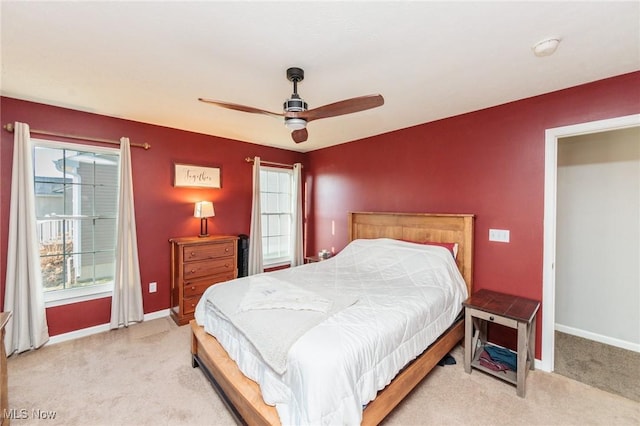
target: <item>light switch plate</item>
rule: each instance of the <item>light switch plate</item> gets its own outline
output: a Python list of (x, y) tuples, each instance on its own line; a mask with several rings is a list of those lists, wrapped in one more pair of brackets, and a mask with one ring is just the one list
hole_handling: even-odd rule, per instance
[(510, 240), (510, 231), (508, 230), (496, 229), (490, 229), (489, 232), (489, 241), (503, 242), (508, 243)]

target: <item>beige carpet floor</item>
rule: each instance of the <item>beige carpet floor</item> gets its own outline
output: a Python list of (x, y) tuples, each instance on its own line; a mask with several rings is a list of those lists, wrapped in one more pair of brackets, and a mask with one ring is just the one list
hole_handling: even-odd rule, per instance
[[(14, 414), (13, 425), (228, 425), (234, 424), (226, 409), (200, 370), (191, 368), (189, 326), (178, 327), (167, 317), (119, 330), (103, 333), (73, 341), (47, 346), (41, 349), (9, 358), (9, 404)], [(462, 365), (462, 351), (459, 346), (452, 354), (459, 363), (455, 365), (436, 368), (385, 421), (387, 425), (640, 425), (640, 403), (589, 386), (560, 375), (534, 371), (528, 377), (526, 398), (518, 398), (513, 386), (477, 371), (466, 375)]]
[(587, 339), (556, 331), (555, 336), (555, 348), (554, 369), (556, 373), (612, 393), (620, 395), (640, 403), (640, 353), (604, 344)]

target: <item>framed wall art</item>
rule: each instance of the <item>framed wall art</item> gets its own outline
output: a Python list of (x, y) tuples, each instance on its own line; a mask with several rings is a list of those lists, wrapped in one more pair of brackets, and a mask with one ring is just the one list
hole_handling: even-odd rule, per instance
[(174, 163), (174, 187), (189, 187), (212, 188), (221, 188), (221, 172), (219, 167), (209, 167)]

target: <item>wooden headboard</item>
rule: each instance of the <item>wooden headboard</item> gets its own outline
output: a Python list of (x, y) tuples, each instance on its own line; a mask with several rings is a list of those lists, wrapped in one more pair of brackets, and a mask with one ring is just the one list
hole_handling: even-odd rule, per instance
[(352, 212), (348, 212), (349, 241), (356, 239), (389, 238), (417, 242), (435, 242), (458, 243), (458, 251), (456, 262), (467, 285), (470, 294), (472, 293), (473, 271), (473, 237), (474, 215), (468, 214), (444, 214), (410, 213)]

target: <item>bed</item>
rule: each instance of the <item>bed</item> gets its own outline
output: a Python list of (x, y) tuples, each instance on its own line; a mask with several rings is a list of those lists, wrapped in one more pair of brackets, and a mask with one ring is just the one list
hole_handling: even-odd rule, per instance
[[(473, 215), (349, 212), (349, 239), (355, 245), (367, 244), (364, 240), (384, 240), (389, 239), (422, 243), (426, 241), (432, 242), (457, 243), (457, 253), (453, 267), (457, 266), (464, 281), (465, 295), (471, 293), (472, 277)], [(225, 401), (231, 411), (239, 421), (249, 424), (280, 424), (280, 417), (275, 407), (266, 403), (259, 385), (244, 375), (217, 339), (208, 333), (195, 319), (191, 322), (193, 367), (199, 366)], [(462, 338), (464, 331), (463, 322), (459, 317), (447, 325), (445, 331), (434, 341), (408, 365), (402, 367), (392, 380), (358, 413), (363, 424), (378, 424), (428, 373)], [(273, 399), (272, 383), (264, 377), (278, 375), (269, 368), (257, 370), (246, 367), (246, 360), (239, 360), (243, 370), (260, 382), (267, 397)], [(235, 359), (251, 351), (237, 349), (233, 340), (229, 341), (224, 330), (218, 336)], [(305, 265), (308, 277), (331, 269), (331, 264), (327, 262), (321, 266)], [(331, 318), (340, 318), (355, 309), (342, 310)], [(323, 323), (310, 331), (318, 333), (329, 325)], [(384, 244), (406, 244), (401, 247), (417, 245), (398, 242), (388, 242)], [(343, 252), (351, 252), (351, 242)], [(440, 250), (440, 254), (447, 251), (439, 247), (432, 250)], [(296, 343), (291, 352), (301, 352), (293, 349), (302, 344)], [(339, 260), (344, 264), (346, 255)], [(322, 367), (316, 367), (316, 371), (322, 371)], [(305, 334), (301, 342), (310, 334)], [(322, 338), (321, 334), (314, 337)], [(321, 364), (314, 360), (314, 364)]]

